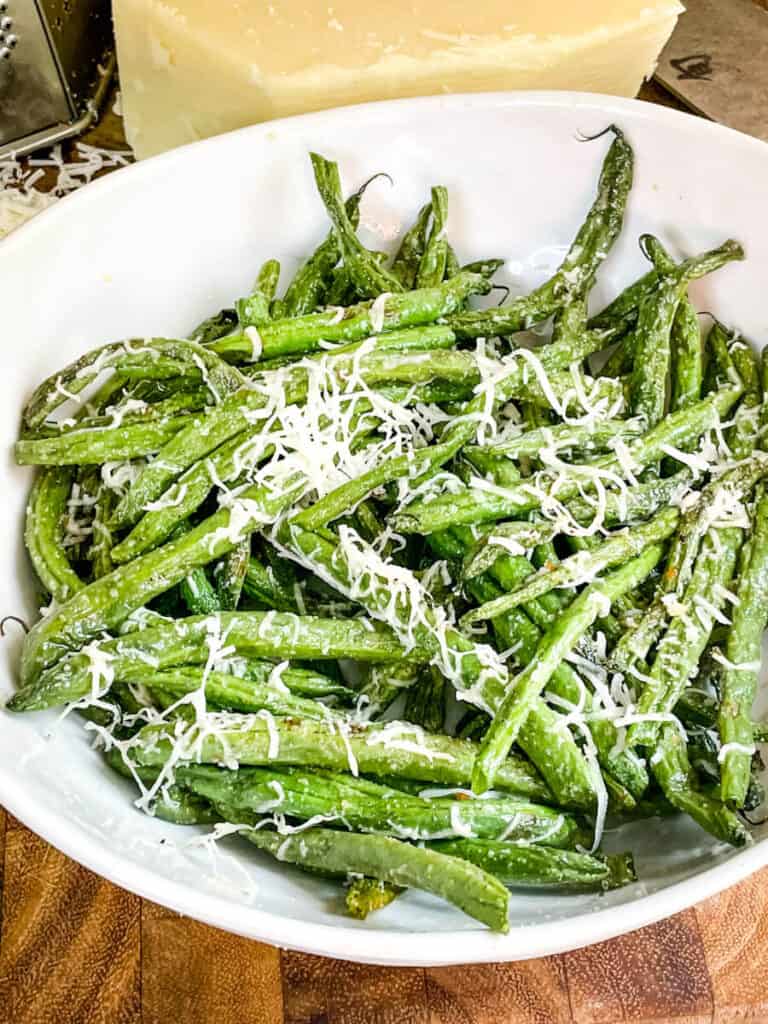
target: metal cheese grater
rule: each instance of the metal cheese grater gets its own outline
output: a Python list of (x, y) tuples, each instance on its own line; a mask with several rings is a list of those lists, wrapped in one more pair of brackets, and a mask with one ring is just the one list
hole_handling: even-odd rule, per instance
[(0, 158), (12, 153), (19, 155), (79, 133), (95, 118), (114, 71), (114, 52), (109, 0), (0, 0)]

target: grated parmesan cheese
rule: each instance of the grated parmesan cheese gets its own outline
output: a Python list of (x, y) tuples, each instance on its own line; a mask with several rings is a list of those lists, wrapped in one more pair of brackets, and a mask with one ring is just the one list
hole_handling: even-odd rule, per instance
[(727, 756), (730, 752), (741, 753), (751, 757), (755, 752), (756, 749), (754, 744), (747, 745), (736, 742), (730, 742), (721, 746), (717, 757), (718, 763), (723, 763)]
[(251, 343), (251, 349), (250, 362), (258, 362), (262, 355), (263, 349), (263, 343), (260, 334), (255, 326), (249, 326), (245, 328), (244, 333)]
[(372, 332), (375, 334), (381, 333), (384, 327), (385, 317), (385, 309), (386, 301), (391, 297), (391, 293), (385, 292), (377, 297), (373, 302), (370, 309), (370, 323)]
[[(10, 157), (0, 161), (0, 240), (56, 202), (58, 198), (89, 182), (99, 173), (126, 165), (132, 161), (132, 154), (127, 151), (112, 151), (78, 142), (74, 145), (78, 159), (68, 162), (63, 159), (61, 144), (54, 146), (48, 158), (33, 157), (23, 162)], [(40, 191), (36, 186), (44, 176), (44, 168), (55, 172), (56, 178), (50, 191)]]

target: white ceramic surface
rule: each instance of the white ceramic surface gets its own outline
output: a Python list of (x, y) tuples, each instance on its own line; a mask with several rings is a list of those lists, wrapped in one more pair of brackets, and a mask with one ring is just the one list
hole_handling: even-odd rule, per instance
[[(40, 379), (93, 345), (133, 336), (183, 334), (204, 316), (247, 291), (262, 259), (277, 255), (288, 273), (327, 227), (313, 188), (307, 151), (314, 148), (339, 160), (347, 187), (382, 169), (393, 175), (394, 188), (381, 181), (366, 194), (363, 222), (369, 240), (390, 247), (435, 182), (449, 185), (452, 203), (448, 233), (462, 261), (489, 255), (507, 257), (506, 280), (516, 289), (541, 282), (559, 259), (591, 200), (606, 142), (582, 143), (576, 134), (593, 134), (615, 120), (626, 132), (636, 151), (636, 180), (623, 237), (601, 273), (596, 298), (606, 300), (644, 267), (636, 239), (642, 231), (654, 231), (676, 252), (694, 252), (733, 236), (744, 242), (749, 258), (696, 285), (695, 301), (744, 331), (761, 348), (768, 340), (766, 273), (768, 266), (768, 146), (702, 120), (639, 102), (569, 93), (520, 93), (398, 101), (332, 111), (259, 126), (192, 145), (110, 175), (61, 202), (0, 244), (0, 304), (3, 332), (0, 420), (5, 447), (0, 472), (4, 545), (0, 546), (0, 614), (32, 615), (30, 574), (21, 545), (22, 510), (31, 473), (13, 466), (11, 451), (22, 401)], [(231, 931), (292, 948), (361, 961), (413, 965), (505, 960), (555, 953), (616, 935), (669, 915), (737, 881), (768, 862), (768, 830), (758, 830), (754, 846), (738, 852), (714, 843), (689, 821), (646, 822), (609, 841), (635, 849), (641, 882), (604, 897), (514, 894), (510, 934), (495, 936), (448, 907), (419, 893), (408, 893), (364, 924), (339, 916), (337, 888), (261, 858), (238, 840), (225, 840), (216, 851), (188, 844), (195, 831), (162, 824), (133, 810), (130, 786), (106, 771), (77, 720), (49, 713), (16, 717), (0, 710), (0, 803), (62, 851), (127, 889)], [(0, 701), (12, 691), (19, 637), (0, 640)]]

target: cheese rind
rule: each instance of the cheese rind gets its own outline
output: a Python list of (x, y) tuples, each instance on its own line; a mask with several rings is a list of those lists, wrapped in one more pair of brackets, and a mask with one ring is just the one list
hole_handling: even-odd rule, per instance
[(276, 0), (271, 4), (221, 0), (212, 6), (208, 0), (113, 0), (126, 133), (139, 158), (185, 143), (262, 120), (370, 100), (445, 93), (524, 89), (570, 89), (633, 96), (655, 62), (683, 7), (675, 0), (561, 0), (520, 2), (513, 10), (497, 1), (471, 5), (462, 0), (391, 0), (371, 5), (352, 0), (308, 6), (310, 0)]

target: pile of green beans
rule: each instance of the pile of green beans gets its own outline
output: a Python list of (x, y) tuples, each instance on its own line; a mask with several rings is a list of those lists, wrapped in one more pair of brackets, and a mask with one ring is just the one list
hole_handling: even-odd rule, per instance
[[(11, 713), (74, 706), (97, 734), (109, 766), (138, 786), (137, 807), (179, 825), (226, 823), (263, 854), (345, 883), (347, 912), (361, 919), (415, 887), (443, 898), (492, 929), (507, 930), (510, 889), (605, 890), (635, 881), (632, 854), (604, 855), (600, 845), (605, 824), (682, 811), (718, 840), (741, 846), (750, 838), (746, 814), (761, 802), (759, 743), (768, 733), (752, 716), (768, 603), (767, 366), (736, 333), (716, 321), (705, 338), (687, 292), (690, 282), (745, 255), (734, 240), (678, 261), (650, 234), (640, 240), (651, 268), (594, 317), (586, 314), (591, 290), (622, 225), (633, 176), (634, 152), (620, 129), (613, 125), (594, 200), (560, 268), (534, 291), (497, 306), (478, 306), (504, 261), (489, 257), (462, 266), (449, 240), (448, 192), (436, 185), (392, 258), (366, 248), (356, 233), (366, 184), (345, 200), (337, 165), (314, 153), (311, 158), (319, 195), (330, 220), (329, 232), (280, 291), (280, 262), (266, 260), (251, 291), (179, 338), (110, 342), (42, 381), (24, 410), (15, 459), (40, 467), (28, 500), (24, 538), (47, 610), (26, 636)], [(533, 348), (523, 332), (552, 318), (552, 335)]]

